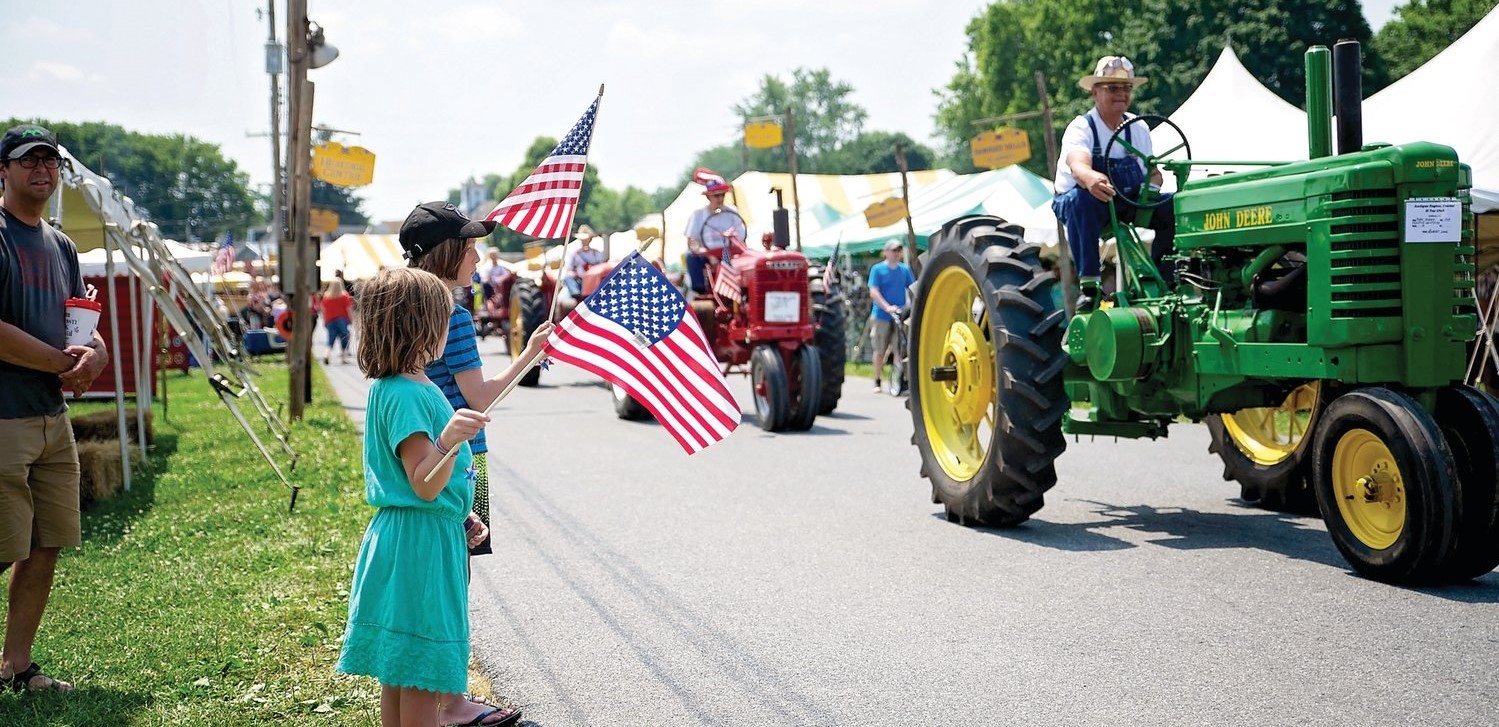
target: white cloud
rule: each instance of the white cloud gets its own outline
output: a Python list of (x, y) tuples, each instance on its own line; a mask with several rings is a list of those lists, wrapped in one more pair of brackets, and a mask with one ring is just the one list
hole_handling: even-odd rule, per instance
[[(61, 82), (70, 83), (85, 80), (86, 74), (81, 69), (65, 63), (46, 61), (39, 61), (32, 64), (26, 74), (27, 80), (36, 83)], [(98, 79), (98, 75), (88, 75), (88, 79)]]

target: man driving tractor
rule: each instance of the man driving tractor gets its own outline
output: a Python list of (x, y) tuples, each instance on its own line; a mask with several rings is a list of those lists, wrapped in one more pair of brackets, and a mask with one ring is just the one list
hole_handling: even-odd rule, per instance
[[(1080, 78), (1077, 85), (1091, 94), (1095, 105), (1089, 112), (1072, 120), (1064, 132), (1057, 169), (1053, 210), (1065, 226), (1069, 250), (1077, 264), (1081, 291), (1076, 305), (1080, 311), (1093, 309), (1100, 295), (1100, 232), (1110, 220), (1109, 204), (1118, 194), (1139, 201), (1147, 187), (1144, 160), (1129, 153), (1121, 143), (1113, 145), (1106, 160), (1104, 147), (1109, 137), (1134, 116), (1127, 111), (1134, 91), (1149, 79), (1136, 75), (1132, 63), (1123, 56), (1107, 56), (1099, 60), (1093, 74)], [(1157, 265), (1172, 248), (1175, 231), (1173, 206), (1169, 201), (1154, 208), (1146, 226), (1156, 233), (1150, 252)], [(1137, 125), (1126, 130), (1122, 139), (1146, 157), (1154, 153), (1149, 131)], [(1116, 209), (1120, 222), (1136, 222), (1136, 207), (1123, 204)], [(1153, 169), (1148, 183), (1149, 197), (1159, 198), (1161, 172)]]
[(705, 187), (706, 205), (694, 211), (688, 222), (685, 233), (688, 240), (688, 252), (686, 264), (691, 289), (700, 294), (707, 294), (709, 283), (707, 273), (709, 266), (723, 256), (725, 247), (733, 243), (743, 244), (746, 233), (744, 221), (735, 208), (725, 202), (726, 194), (733, 189), (723, 178), (710, 170), (699, 168), (694, 173), (694, 179)]

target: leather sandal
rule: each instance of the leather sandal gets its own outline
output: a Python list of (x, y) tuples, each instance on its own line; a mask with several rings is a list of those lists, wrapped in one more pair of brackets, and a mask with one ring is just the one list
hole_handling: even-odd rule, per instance
[[(62, 686), (64, 683), (42, 672), (39, 663), (33, 661), (31, 665), (26, 669), (13, 675), (8, 681), (10, 688), (16, 692), (47, 691), (72, 691), (72, 685)], [(31, 681), (39, 676), (48, 680), (49, 685), (40, 687), (31, 687)], [(0, 685), (1, 690), (4, 685)]]

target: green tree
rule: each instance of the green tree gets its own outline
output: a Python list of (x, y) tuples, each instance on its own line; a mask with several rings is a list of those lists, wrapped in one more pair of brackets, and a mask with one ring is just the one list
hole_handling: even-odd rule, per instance
[(861, 134), (831, 151), (817, 156), (809, 171), (822, 174), (868, 174), (900, 171), (895, 152), (897, 143), (903, 144), (907, 168), (911, 170), (930, 169), (937, 156), (931, 149), (910, 139), (906, 134), (880, 131), (869, 131)]
[(223, 156), (219, 146), (185, 135), (149, 135), (129, 131), (117, 125), (97, 122), (75, 123), (12, 119), (5, 122), (6, 128), (19, 123), (36, 123), (55, 132), (63, 146), (84, 164), (109, 179), (121, 193), (132, 198), (138, 209), (151, 221), (157, 224), (164, 236), (182, 240), (193, 238), (212, 240), (229, 231), (242, 235), (244, 230), (267, 220), (264, 201), (251, 191), (249, 177), (232, 161)]
[(329, 209), (339, 215), (339, 225), (365, 225), (369, 223), (369, 219), (362, 209), (363, 200), (350, 188), (329, 184), (320, 180), (314, 179), (311, 184), (310, 199), (312, 207)]
[(1395, 9), (1396, 17), (1381, 28), (1374, 40), (1374, 45), (1389, 64), (1391, 80), (1402, 78), (1428, 61), (1458, 39), (1492, 11), (1498, 0), (1412, 0), (1407, 4)]
[[(1346, 37), (1365, 43), (1364, 92), (1372, 93), (1388, 83), (1388, 73), (1378, 52), (1369, 46), (1371, 33), (1358, 5), (1337, 0), (1144, 0), (1127, 13), (1101, 0), (1009, 0), (992, 4), (967, 27), (969, 45), (947, 87), (938, 91), (937, 124), (947, 143), (948, 159), (962, 169), (969, 139), (984, 127), (972, 122), (1039, 108), (1034, 71), (1044, 72), (1053, 109), (1055, 130), (1058, 135), (1071, 119), (1091, 107), (1091, 99), (1074, 84), (1103, 55), (1126, 55), (1150, 81), (1135, 96), (1132, 111), (1167, 115), (1174, 111), (1204, 79), (1226, 42), (1231, 42), (1247, 69), (1281, 97), (1298, 106), (1304, 103), (1303, 53), (1311, 44), (1329, 44)], [(1032, 158), (1024, 166), (1045, 175), (1050, 160), (1045, 159), (1043, 129), (1035, 120), (1014, 124), (1031, 132)]]

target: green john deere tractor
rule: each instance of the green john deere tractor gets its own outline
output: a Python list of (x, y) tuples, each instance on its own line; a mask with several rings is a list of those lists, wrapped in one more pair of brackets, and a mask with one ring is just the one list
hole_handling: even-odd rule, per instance
[[(1175, 176), (1177, 238), (1164, 275), (1131, 227), (1113, 222), (1120, 263), (1119, 289), (1096, 308), (1067, 318), (1052, 296), (1056, 280), (1042, 268), (1039, 246), (1024, 242), (1021, 229), (994, 217), (957, 218), (933, 236), (913, 297), (909, 359), (914, 435), (934, 497), (953, 521), (1013, 527), (1036, 512), (1056, 480), (1054, 461), (1065, 449), (1064, 434), (1160, 438), (1179, 417), (1206, 423), (1227, 478), (1239, 481), (1243, 498), (1277, 509), (1320, 511), (1338, 549), (1358, 573), (1397, 584), (1459, 581), (1483, 575), (1499, 564), (1499, 400), (1464, 384), (1465, 345), (1476, 336), (1473, 219), (1469, 207), (1470, 171), (1448, 147), (1430, 143), (1362, 144), (1358, 44), (1340, 42), (1333, 53), (1320, 45), (1307, 52), (1309, 160), (1285, 163), (1192, 160), (1186, 141), (1145, 163)], [(1332, 67), (1338, 66), (1339, 155), (1332, 155)], [(1195, 165), (1254, 167), (1250, 170), (1188, 181)], [(1119, 130), (1109, 141), (1132, 151)]]

